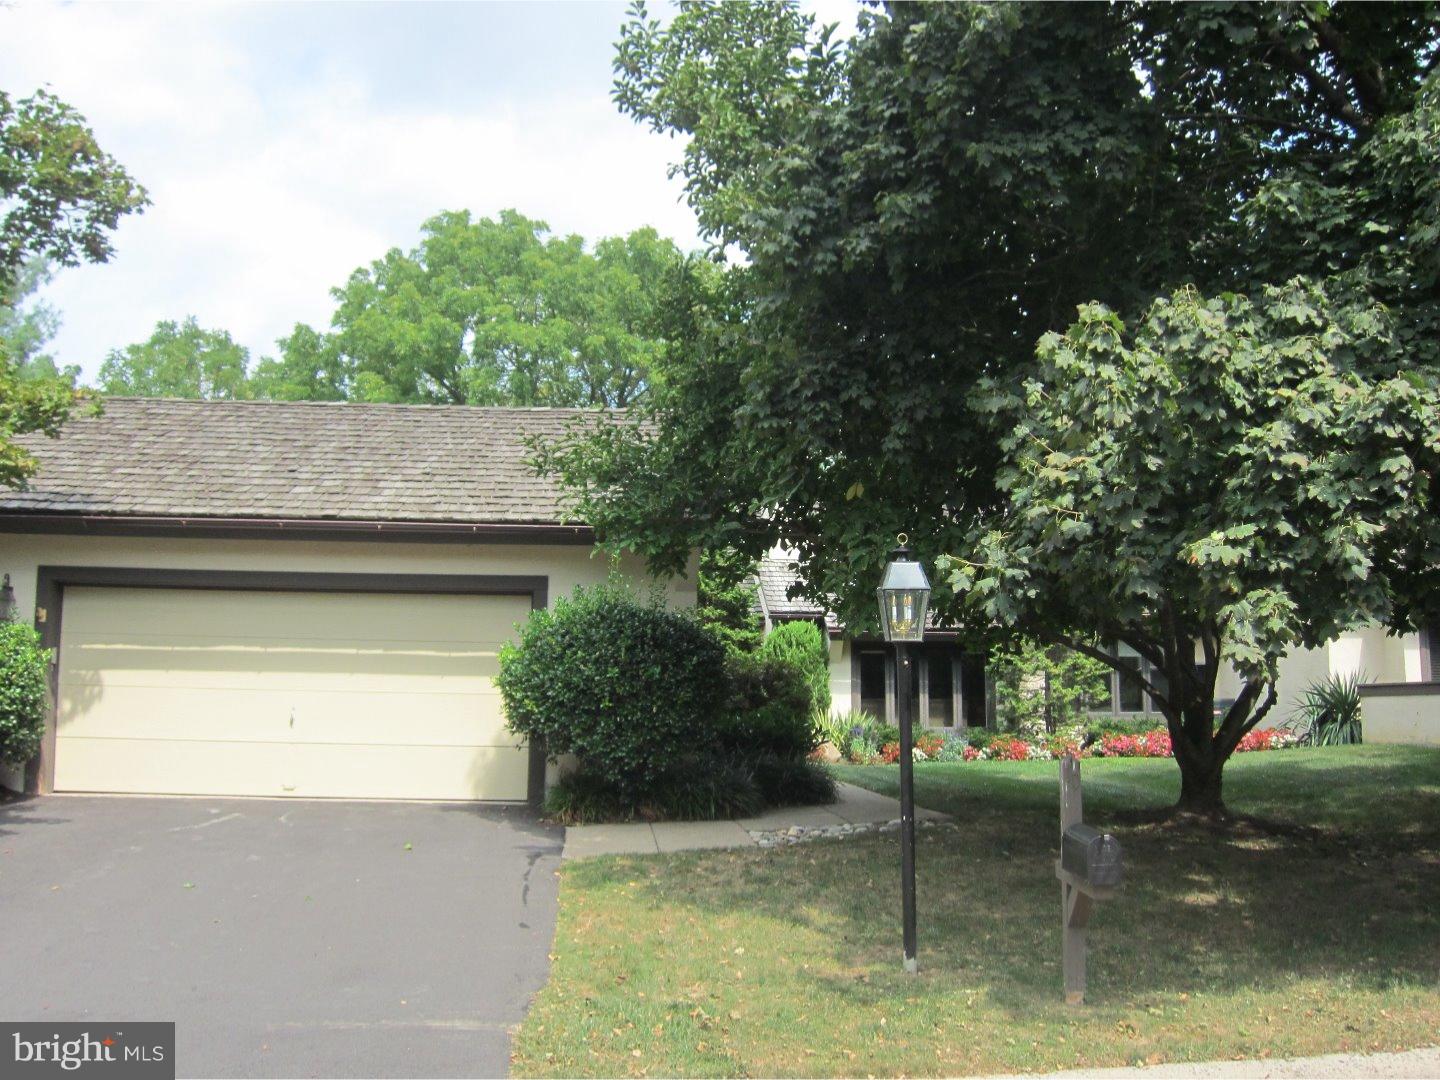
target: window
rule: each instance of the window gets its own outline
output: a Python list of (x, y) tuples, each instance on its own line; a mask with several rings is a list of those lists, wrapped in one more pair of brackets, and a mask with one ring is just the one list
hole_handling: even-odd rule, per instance
[(961, 705), (963, 722), (966, 727), (981, 728), (988, 725), (985, 661), (983, 655), (963, 654), (960, 661)]
[(1117, 673), (1114, 680), (1118, 686), (1118, 712), (1145, 712), (1145, 697), (1139, 675), (1141, 668), (1141, 658), (1137, 656), (1123, 656), (1118, 658), (1120, 665), (1126, 670)]
[(887, 714), (886, 701), (886, 683), (887, 665), (885, 652), (878, 650), (867, 650), (858, 652), (860, 692), (860, 709), (884, 720)]
[(925, 647), (925, 659), (927, 668), (928, 700), (927, 722), (931, 726), (951, 726), (955, 723), (952, 663), (955, 653), (954, 648), (941, 645), (933, 645)]
[(1422, 645), (1422, 659), (1428, 661), (1422, 675), (1427, 681), (1440, 682), (1440, 626), (1433, 626), (1423, 631), (1421, 635)]

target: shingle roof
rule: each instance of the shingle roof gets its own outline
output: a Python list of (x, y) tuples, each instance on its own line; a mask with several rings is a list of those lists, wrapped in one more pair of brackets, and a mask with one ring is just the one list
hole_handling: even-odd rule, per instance
[[(762, 609), (773, 622), (823, 618), (828, 629), (833, 633), (842, 632), (844, 628), (834, 611), (805, 597), (790, 597), (791, 589), (798, 586), (800, 581), (797, 567), (792, 559), (772, 553), (762, 558), (757, 565), (756, 576)], [(926, 619), (928, 630), (951, 634), (949, 630), (939, 630), (933, 607)]]
[(76, 414), (55, 440), (33, 434), (18, 440), (36, 455), (40, 468), (25, 490), (0, 492), (0, 513), (436, 522), (472, 524), (575, 524), (555, 481), (534, 474), (527, 437), (554, 437), (588, 414), (600, 420), (618, 415), (575, 410), (294, 402), (235, 402), (111, 398), (98, 418)]
[(790, 589), (800, 581), (794, 563), (789, 559), (770, 554), (759, 560), (756, 573), (763, 610), (772, 621), (824, 618), (828, 627), (835, 630), (839, 625), (836, 616), (821, 605), (803, 597), (790, 597)]

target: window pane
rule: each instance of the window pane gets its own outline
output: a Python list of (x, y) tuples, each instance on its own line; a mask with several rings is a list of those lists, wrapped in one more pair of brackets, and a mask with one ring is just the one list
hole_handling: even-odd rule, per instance
[(928, 669), (928, 723), (933, 726), (950, 726), (954, 723), (952, 661), (955, 651), (951, 646), (931, 646), (926, 649)]
[(1141, 683), (1138, 677), (1140, 662), (1139, 657), (1121, 657), (1117, 660), (1124, 670), (1119, 675), (1120, 712), (1142, 712), (1144, 708), (1144, 697)]
[(883, 720), (885, 716), (885, 677), (886, 671), (885, 654), (881, 651), (868, 651), (859, 653), (860, 679), (860, 701), (861, 709)]
[(985, 660), (983, 655), (964, 654), (961, 661), (961, 683), (962, 715), (964, 724), (969, 727), (983, 728), (987, 725)]

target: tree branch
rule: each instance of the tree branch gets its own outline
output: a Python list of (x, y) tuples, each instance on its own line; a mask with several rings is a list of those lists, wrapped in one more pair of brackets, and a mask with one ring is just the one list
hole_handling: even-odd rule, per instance
[(1161, 693), (1138, 666), (1134, 668), (1122, 665), (1119, 657), (1080, 640), (1066, 635), (1051, 633), (1044, 635), (1050, 640), (1101, 662), (1123, 676), (1129, 676), (1135, 678), (1152, 698), (1162, 703), (1162, 708), (1173, 708), (1168, 697)]
[(1370, 126), (1370, 119), (1359, 111), (1344, 90), (1327, 80), (1314, 66), (1309, 59), (1296, 53), (1274, 32), (1267, 36), (1267, 40), (1284, 66), (1303, 79), (1309, 88), (1324, 101), (1335, 116), (1358, 132), (1366, 132)]
[[(1215, 739), (1217, 752), (1224, 758), (1232, 754), (1243, 737), (1258, 726), (1276, 702), (1278, 697), (1275, 682), (1271, 679), (1260, 682), (1247, 682), (1241, 698), (1252, 690), (1251, 703), (1259, 695), (1259, 691), (1262, 686), (1267, 690), (1265, 700), (1245, 719), (1231, 726), (1236, 711), (1233, 706)], [(1238, 698), (1236, 704), (1241, 703)]]
[(1354, 87), (1356, 95), (1365, 111), (1376, 116), (1383, 115), (1387, 96), (1380, 76), (1375, 72), (1351, 67), (1344, 62), (1349, 42), (1329, 18), (1316, 20), (1306, 9), (1301, 8), (1302, 15), (1310, 24), (1320, 42), (1327, 50), (1338, 68), (1344, 70)]

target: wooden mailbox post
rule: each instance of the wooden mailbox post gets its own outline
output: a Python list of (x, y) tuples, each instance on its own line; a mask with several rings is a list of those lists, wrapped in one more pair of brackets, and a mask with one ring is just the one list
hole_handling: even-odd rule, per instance
[(1062, 919), (1063, 978), (1066, 1004), (1083, 1005), (1086, 985), (1086, 958), (1088, 926), (1095, 902), (1112, 898), (1123, 874), (1120, 846), (1113, 836), (1098, 833), (1084, 824), (1079, 760), (1067, 756), (1060, 759), (1060, 810), (1061, 856), (1056, 863), (1056, 875), (1061, 885)]

